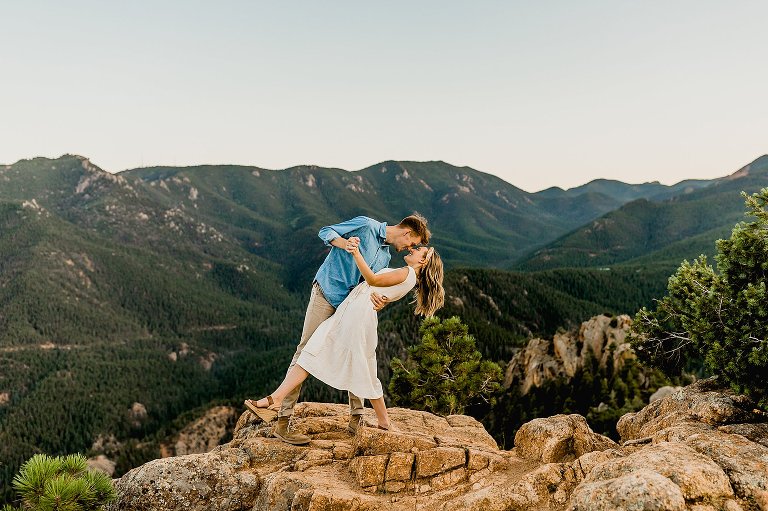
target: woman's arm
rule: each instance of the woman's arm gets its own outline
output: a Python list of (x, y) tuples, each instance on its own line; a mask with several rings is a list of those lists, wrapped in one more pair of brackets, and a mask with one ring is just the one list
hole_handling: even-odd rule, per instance
[(408, 268), (405, 267), (381, 274), (375, 274), (368, 265), (360, 252), (355, 237), (348, 239), (347, 251), (352, 254), (356, 264), (365, 280), (369, 285), (379, 287), (387, 287), (396, 285), (405, 281), (408, 275)]

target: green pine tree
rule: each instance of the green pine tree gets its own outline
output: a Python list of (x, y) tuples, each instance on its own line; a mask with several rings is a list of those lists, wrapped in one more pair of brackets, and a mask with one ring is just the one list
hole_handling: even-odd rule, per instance
[[(89, 470), (85, 457), (79, 454), (56, 457), (51, 457), (44, 454), (37, 454), (24, 463), (13, 481), (13, 486), (21, 498), (21, 509), (40, 511), (93, 511), (101, 509), (103, 505), (116, 499), (116, 492), (109, 476), (100, 472)], [(15, 510), (10, 506), (6, 505), (2, 511)]]
[(472, 336), (468, 334), (468, 328), (459, 318), (455, 316), (442, 321), (438, 318), (426, 318), (420, 328), (421, 342), (409, 348), (407, 360), (393, 359), (391, 365), (393, 373), (388, 387), (394, 404), (444, 415), (463, 414), (467, 406), (478, 400), (489, 402), (499, 389), (502, 376), (501, 368), (494, 362), (483, 360)]
[(638, 356), (644, 361), (662, 368), (669, 373), (679, 373), (692, 360), (703, 360), (707, 369), (720, 377), (735, 390), (750, 395), (763, 407), (768, 407), (768, 299), (766, 288), (768, 281), (768, 188), (764, 188), (761, 192), (745, 197), (748, 215), (755, 217), (755, 221), (738, 223), (734, 228), (731, 237), (717, 242), (717, 273), (703, 256), (690, 263), (685, 261), (669, 280), (668, 293), (657, 305), (655, 311), (644, 308), (639, 311), (633, 326), (633, 343)]

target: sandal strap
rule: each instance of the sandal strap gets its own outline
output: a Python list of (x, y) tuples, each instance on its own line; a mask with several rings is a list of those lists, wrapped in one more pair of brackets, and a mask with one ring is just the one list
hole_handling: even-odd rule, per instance
[(274, 401), (271, 395), (269, 395), (268, 394), (267, 399), (269, 406), (273, 405), (274, 403)]

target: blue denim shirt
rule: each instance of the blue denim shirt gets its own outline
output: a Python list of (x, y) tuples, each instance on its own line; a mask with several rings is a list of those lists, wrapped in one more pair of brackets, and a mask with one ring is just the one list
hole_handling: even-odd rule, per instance
[(342, 249), (330, 245), (331, 241), (340, 236), (346, 239), (356, 236), (360, 238), (359, 248), (362, 255), (373, 271), (376, 272), (388, 266), (391, 258), (389, 247), (385, 242), (387, 224), (364, 216), (360, 216), (349, 220), (322, 228), (318, 234), (327, 246), (331, 246), (330, 252), (319, 269), (315, 277), (329, 303), (337, 308), (360, 281), (362, 276), (351, 254)]

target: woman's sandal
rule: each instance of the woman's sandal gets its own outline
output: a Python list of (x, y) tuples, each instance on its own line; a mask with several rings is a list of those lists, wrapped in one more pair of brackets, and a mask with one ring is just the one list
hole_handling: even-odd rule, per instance
[(394, 426), (391, 422), (389, 426), (390, 427), (384, 427), (380, 425), (375, 426), (378, 428), (378, 429), (390, 432), (398, 432), (398, 429), (394, 427)]
[(276, 418), (278, 414), (277, 410), (274, 408), (275, 404), (271, 395), (266, 397), (269, 406), (265, 407), (259, 407), (255, 404), (258, 402), (250, 399), (245, 400), (244, 404), (249, 411), (258, 417), (264, 422), (270, 422)]

